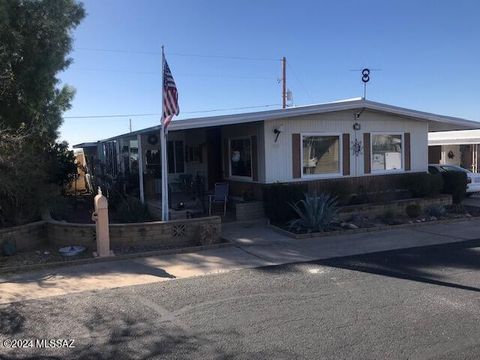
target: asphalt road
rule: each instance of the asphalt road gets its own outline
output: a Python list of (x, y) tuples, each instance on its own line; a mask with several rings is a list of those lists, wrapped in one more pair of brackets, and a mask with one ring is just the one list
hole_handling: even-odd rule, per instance
[(460, 243), (348, 257), (316, 262), (237, 271), (224, 274), (61, 296), (0, 306), (0, 341), (7, 339), (74, 339), (75, 348), (11, 349), (0, 346), (0, 359), (26, 358), (71, 359), (167, 359), (480, 359), (480, 240)]

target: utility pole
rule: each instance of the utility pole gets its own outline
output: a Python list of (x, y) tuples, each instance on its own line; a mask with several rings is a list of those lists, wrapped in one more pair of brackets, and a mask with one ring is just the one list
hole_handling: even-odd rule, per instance
[(132, 121), (133, 120), (129, 119), (129, 131), (132, 132)]
[(287, 105), (287, 97), (286, 78), (286, 57), (283, 57), (282, 60), (282, 109), (285, 109)]

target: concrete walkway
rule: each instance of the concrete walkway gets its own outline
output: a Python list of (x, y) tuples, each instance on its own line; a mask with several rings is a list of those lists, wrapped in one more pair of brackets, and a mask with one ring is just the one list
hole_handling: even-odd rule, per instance
[(305, 239), (293, 239), (275, 232), (261, 224), (241, 223), (234, 223), (225, 225), (223, 231), (223, 237), (239, 246), (250, 254), (270, 262), (278, 264), (291, 262), (310, 261), (336, 257), (353, 255), (404, 248), (455, 242), (480, 238), (480, 219), (444, 224), (425, 224), (420, 226), (406, 227), (395, 229), (344, 235)]
[(97, 263), (0, 276), (0, 303), (42, 298), (70, 293), (120, 287), (225, 272), (239, 269), (344, 256), (403, 248), (454, 242), (480, 238), (480, 219), (448, 224), (425, 225), (401, 229), (327, 237), (298, 240), (279, 234), (266, 227), (263, 222), (224, 224), (223, 236), (235, 246), (188, 253), (176, 254)]

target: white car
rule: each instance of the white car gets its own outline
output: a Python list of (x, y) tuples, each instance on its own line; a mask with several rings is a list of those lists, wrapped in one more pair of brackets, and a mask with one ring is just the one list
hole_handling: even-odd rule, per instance
[(468, 170), (456, 165), (429, 164), (428, 169), (429, 173), (433, 174), (437, 174), (443, 172), (454, 171), (459, 172), (465, 172), (467, 175), (467, 188), (466, 192), (469, 196), (475, 193), (480, 192), (480, 173), (474, 173)]

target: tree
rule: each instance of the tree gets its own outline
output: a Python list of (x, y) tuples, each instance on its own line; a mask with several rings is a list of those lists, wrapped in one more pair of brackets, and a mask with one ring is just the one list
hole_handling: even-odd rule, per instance
[(57, 138), (57, 131), (62, 121), (62, 113), (69, 108), (73, 93), (73, 89), (67, 86), (58, 87), (59, 80), (56, 76), (59, 72), (65, 70), (73, 60), (67, 57), (72, 45), (71, 31), (78, 25), (85, 15), (84, 7), (73, 0), (0, 0), (0, 73), (2, 77), (2, 94), (0, 98), (0, 122), (10, 128), (17, 129), (23, 126), (28, 129), (33, 129), (42, 140), (50, 142)]
[(63, 188), (72, 181), (74, 180), (78, 173), (77, 170), (77, 165), (75, 162), (75, 156), (73, 151), (68, 149), (68, 145), (65, 141), (61, 143), (55, 143), (47, 152), (49, 182), (57, 185)]
[(68, 56), (72, 46), (72, 32), (85, 16), (83, 5), (73, 0), (0, 0), (0, 193), (0, 222), (16, 223), (30, 220), (38, 215), (48, 195), (58, 191), (60, 185), (71, 170), (68, 160), (69, 156), (66, 145), (56, 143), (59, 128), (62, 122), (62, 113), (68, 109), (74, 93), (74, 89), (66, 85), (61, 87), (57, 74), (67, 68), (73, 60)]

